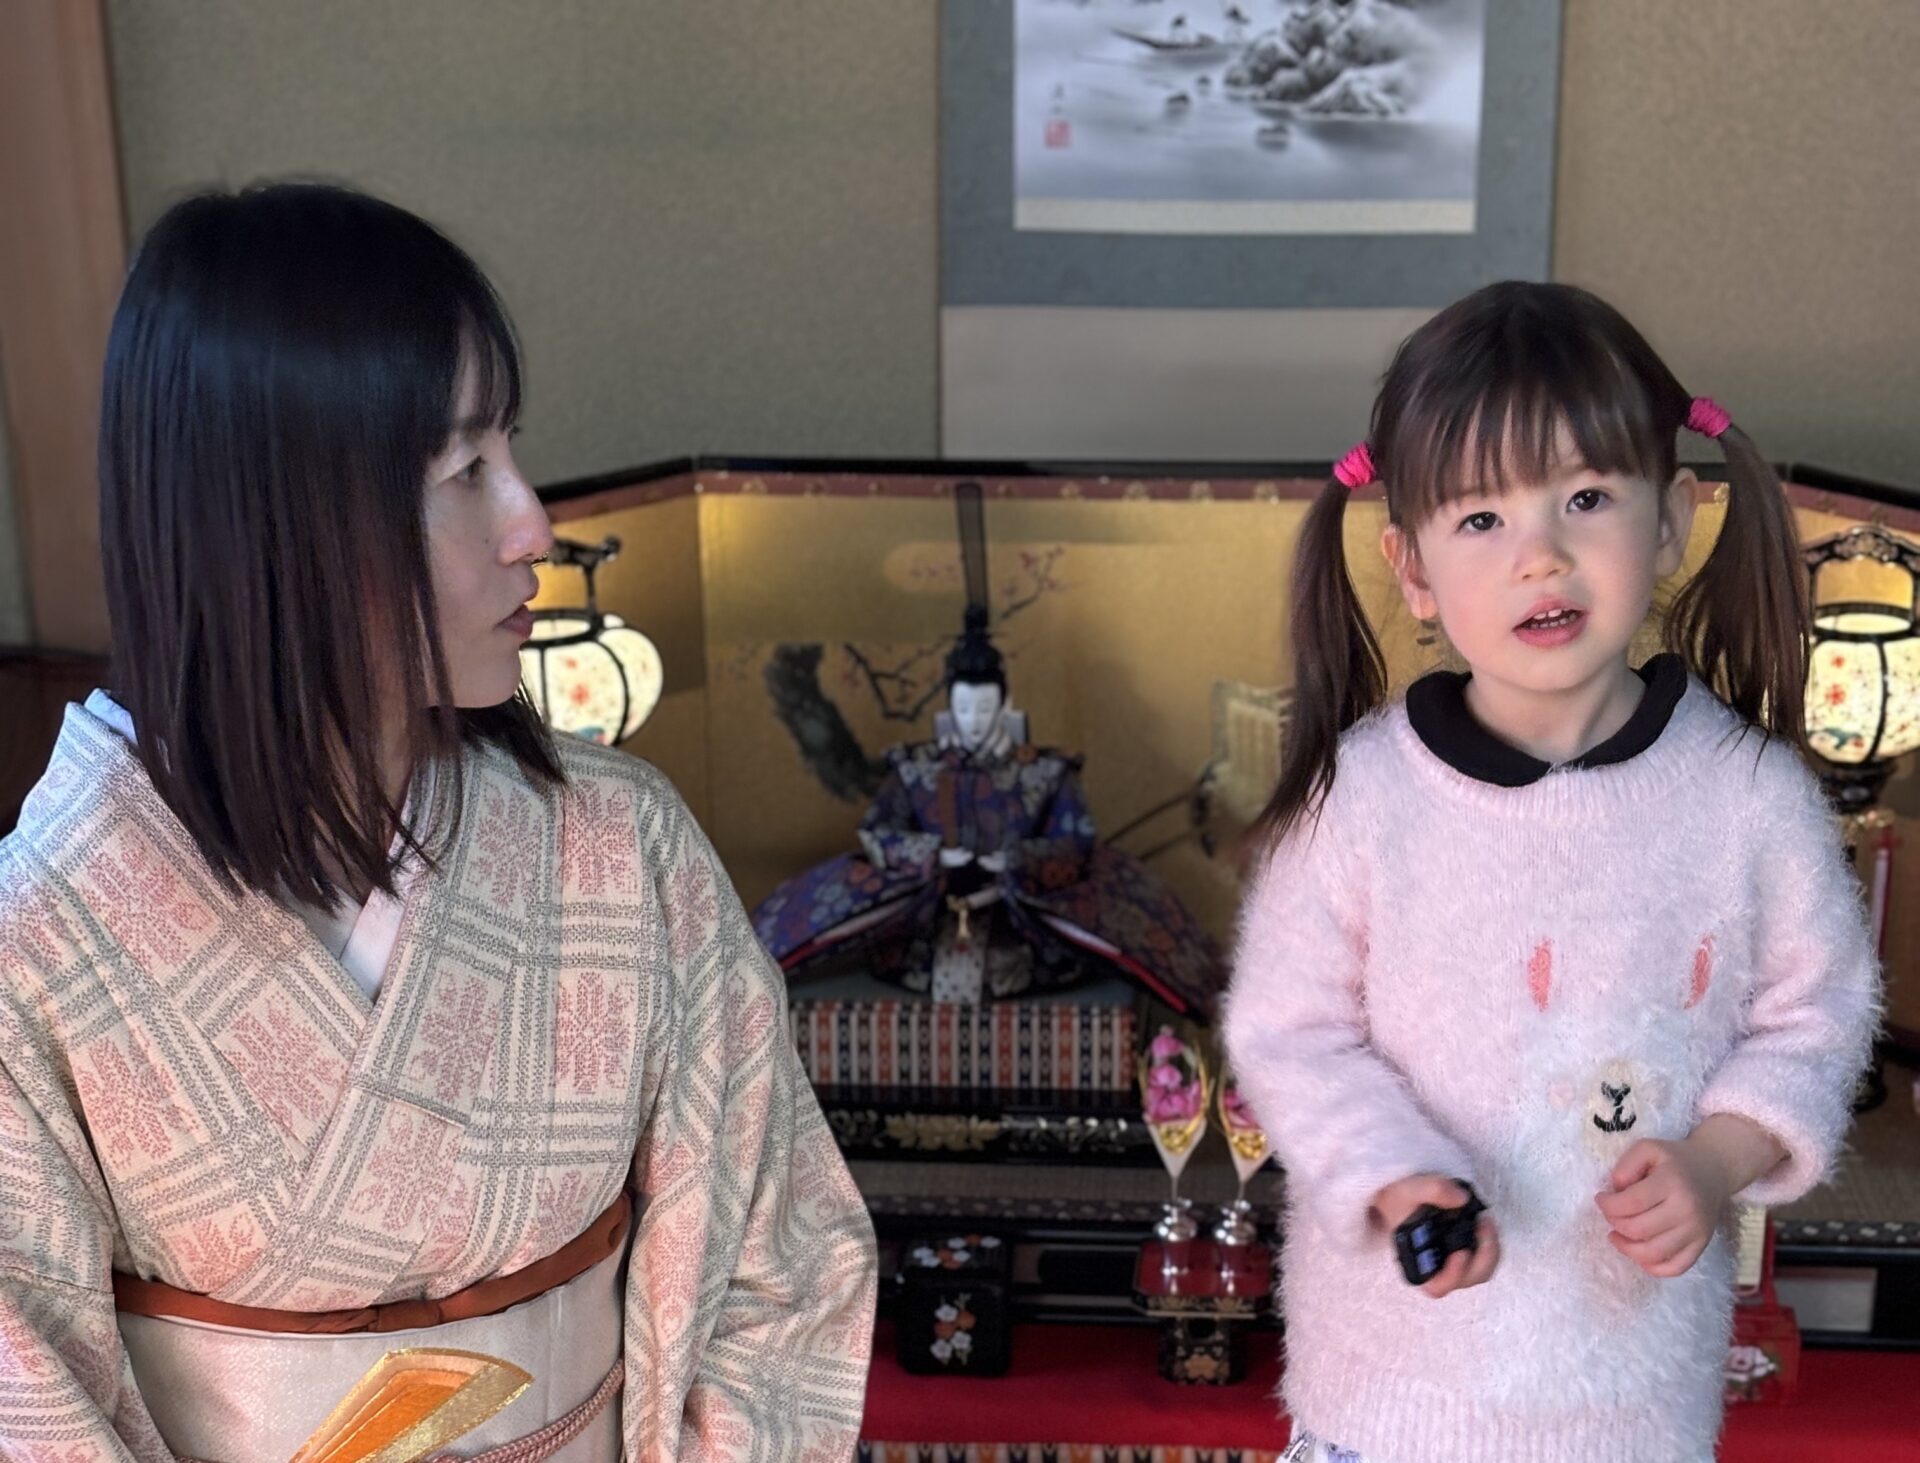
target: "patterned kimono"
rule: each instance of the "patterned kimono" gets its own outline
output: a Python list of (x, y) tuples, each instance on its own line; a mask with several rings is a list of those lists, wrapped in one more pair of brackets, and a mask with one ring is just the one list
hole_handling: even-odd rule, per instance
[(860, 827), (861, 854), (839, 856), (781, 885), (754, 910), (755, 930), (789, 974), (856, 954), (875, 973), (920, 993), (928, 990), (935, 936), (950, 894), (968, 895), (985, 876), (975, 864), (948, 871), (938, 861), (943, 845), (1006, 855), (1006, 870), (996, 877), (1006, 918), (1031, 953), (1014, 988), (992, 990), (998, 997), (1072, 985), (1090, 971), (1118, 973), (1158, 995), (1177, 1011), (1209, 1012), (1224, 978), (1216, 946), (1177, 897), (1135, 858), (1099, 842), (1078, 777), (1079, 757), (1025, 745), (995, 759), (924, 743), (890, 749), (888, 775)]
[(630, 1189), (637, 1209), (621, 1321), (625, 1375), (620, 1423), (627, 1458), (841, 1461), (850, 1455), (861, 1412), (875, 1291), (873, 1231), (787, 1038), (783, 979), (762, 951), (710, 846), (670, 784), (644, 762), (568, 739), (560, 747), (570, 784), (542, 795), (499, 752), (468, 752), (462, 837), (436, 870), (415, 877), (377, 1001), (370, 1001), (296, 916), (266, 898), (222, 889), (121, 738), (88, 711), (72, 707), (49, 769), (0, 852), (0, 1456), (54, 1463), (171, 1457), (137, 1389), (115, 1320), (115, 1270), (247, 1306), (314, 1312), (444, 1295), (551, 1255)]

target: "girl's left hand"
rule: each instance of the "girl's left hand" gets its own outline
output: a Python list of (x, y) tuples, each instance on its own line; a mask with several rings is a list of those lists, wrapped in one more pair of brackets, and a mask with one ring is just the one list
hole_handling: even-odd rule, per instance
[(1641, 1140), (1628, 1149), (1610, 1173), (1611, 1190), (1596, 1195), (1596, 1203), (1611, 1225), (1608, 1242), (1652, 1276), (1669, 1279), (1685, 1273), (1700, 1257), (1715, 1233), (1732, 1192), (1718, 1159), (1703, 1146), (1690, 1139), (1676, 1142)]

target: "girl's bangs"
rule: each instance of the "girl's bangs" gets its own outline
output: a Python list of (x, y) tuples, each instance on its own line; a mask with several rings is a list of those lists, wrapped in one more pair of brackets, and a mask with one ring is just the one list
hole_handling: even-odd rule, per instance
[(1416, 395), (1397, 425), (1385, 467), (1396, 517), (1416, 523), (1469, 496), (1502, 496), (1515, 487), (1544, 483), (1569, 467), (1665, 482), (1675, 469), (1672, 433), (1659, 430), (1653, 404), (1626, 362), (1601, 351), (1580, 356), (1570, 350), (1552, 350), (1484, 380), (1467, 373)]

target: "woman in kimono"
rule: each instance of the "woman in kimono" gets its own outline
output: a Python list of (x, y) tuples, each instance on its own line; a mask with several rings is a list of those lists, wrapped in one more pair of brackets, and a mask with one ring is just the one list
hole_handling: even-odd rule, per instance
[(547, 734), (518, 690), (518, 654), (550, 528), (509, 447), (521, 396), (517, 349), (496, 296), (465, 254), (410, 214), (343, 189), (284, 185), (184, 201), (157, 224), (134, 261), (108, 344), (100, 447), (103, 545), (114, 648), (111, 689), (70, 710), (49, 768), (0, 851), (0, 1456), (51, 1462), (287, 1459), (385, 1352), (441, 1346), (496, 1356), (533, 1374), (526, 1393), (459, 1439), (459, 1452), (587, 1460), (742, 1459), (843, 1463), (860, 1422), (875, 1286), (872, 1228), (788, 1041), (783, 987), (706, 839), (665, 777), (636, 758)]

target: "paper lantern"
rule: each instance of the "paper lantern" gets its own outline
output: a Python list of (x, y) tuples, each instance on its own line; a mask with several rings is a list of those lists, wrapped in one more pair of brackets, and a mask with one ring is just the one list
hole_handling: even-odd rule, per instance
[(1848, 601), (1816, 605), (1809, 658), (1805, 713), (1808, 746), (1834, 769), (1831, 781), (1844, 811), (1856, 811), (1875, 801), (1894, 759), (1920, 746), (1920, 633), (1916, 633), (1914, 591), (1920, 580), (1920, 547), (1869, 524), (1806, 546), (1803, 554), (1811, 576), (1829, 563), (1867, 558), (1904, 570), (1907, 576), (1906, 600)]
[(610, 537), (595, 547), (557, 539), (548, 562), (580, 568), (586, 580), (586, 607), (535, 610), (532, 635), (521, 651), (522, 681), (540, 714), (554, 729), (605, 745), (616, 745), (636, 733), (657, 705), (663, 688), (663, 663), (651, 639), (618, 616), (598, 610), (594, 579), (596, 569), (619, 552), (619, 539)]

